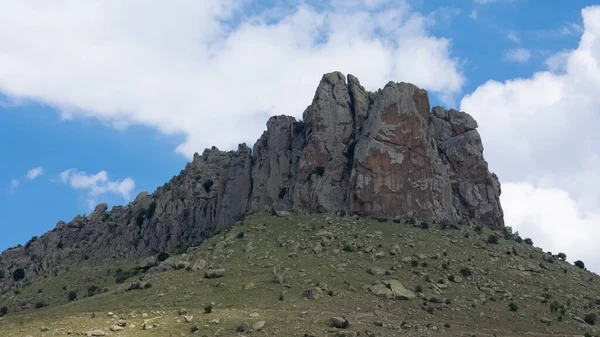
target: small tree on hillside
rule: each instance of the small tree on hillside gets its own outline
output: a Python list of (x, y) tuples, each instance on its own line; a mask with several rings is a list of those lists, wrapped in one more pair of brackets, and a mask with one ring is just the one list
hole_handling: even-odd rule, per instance
[(13, 273), (13, 277), (14, 281), (18, 281), (24, 279), (25, 277), (25, 272), (23, 268), (17, 268)]
[(583, 261), (579, 260), (578, 260), (574, 262), (574, 265), (578, 267), (578, 268), (585, 269), (585, 265)]

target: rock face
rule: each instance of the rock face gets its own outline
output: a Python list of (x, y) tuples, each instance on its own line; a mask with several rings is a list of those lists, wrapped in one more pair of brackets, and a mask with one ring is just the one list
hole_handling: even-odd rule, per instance
[(17, 268), (25, 268), (25, 281), (30, 281), (42, 275), (63, 270), (70, 264), (85, 261), (108, 261), (119, 258), (141, 258), (198, 242), (231, 225), (245, 214), (259, 211), (332, 212), (342, 211), (368, 216), (456, 222), (470, 220), (495, 228), (504, 227), (503, 215), (499, 200), (500, 186), (497, 177), (488, 170), (476, 121), (466, 113), (439, 107), (430, 108), (427, 92), (410, 84), (391, 82), (376, 92), (367, 92), (354, 76), (336, 72), (324, 75), (317, 89), (312, 103), (304, 112), (302, 122), (287, 116), (276, 116), (269, 119), (267, 129), (254, 145), (253, 152), (244, 143), (235, 151), (223, 152), (214, 147), (196, 155), (180, 174), (151, 194), (141, 193), (127, 207), (115, 206), (109, 212), (106, 204), (101, 204), (88, 216), (78, 216), (68, 223), (58, 222), (56, 228), (24, 246), (5, 251), (0, 256), (0, 268), (7, 276), (0, 280), (0, 293), (6, 292), (13, 285), (12, 274)]

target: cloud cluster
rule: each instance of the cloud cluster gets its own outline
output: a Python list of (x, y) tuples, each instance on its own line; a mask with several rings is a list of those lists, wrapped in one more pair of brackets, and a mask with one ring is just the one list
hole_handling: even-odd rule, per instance
[(42, 175), (44, 172), (42, 167), (36, 167), (36, 168), (29, 170), (25, 176), (27, 180), (33, 180)]
[(304, 3), (292, 8), (265, 9), (249, 16), (248, 9), (258, 6), (254, 1), (213, 0), (195, 1), (177, 0), (167, 3), (137, 0), (126, 1), (110, 0), (95, 2), (67, 0), (33, 5), (26, 2), (8, 2), (0, 13), (0, 91), (12, 97), (40, 101), (60, 109), (64, 118), (94, 117), (118, 127), (134, 123), (151, 126), (166, 134), (184, 134), (187, 140), (176, 149), (188, 157), (214, 144), (222, 148), (234, 148), (240, 141), (253, 143), (264, 128), (268, 115), (287, 114), (299, 117), (312, 97), (322, 73), (338, 70), (358, 76), (368, 89), (375, 90), (391, 79), (412, 82), (429, 90), (448, 102), (460, 91), (465, 80), (458, 61), (450, 55), (451, 45), (449, 40), (432, 36), (427, 32), (434, 20), (413, 11), (405, 1), (362, 0), (346, 2), (335, 1), (316, 7)]
[(471, 94), (464, 97), (461, 103), (461, 110), (468, 111), (478, 120), (490, 167), (497, 172), (503, 184), (502, 204), (505, 210), (507, 223), (526, 235), (534, 237), (541, 246), (554, 251), (563, 250), (574, 258), (586, 261), (596, 271), (600, 270), (596, 243), (600, 241), (600, 177), (597, 173), (600, 166), (600, 138), (597, 130), (600, 125), (600, 32), (600, 5), (583, 9), (584, 31), (577, 49), (558, 53), (547, 60), (550, 70), (536, 73), (530, 78), (515, 79), (504, 82), (490, 81), (479, 87)]
[(101, 171), (95, 174), (87, 174), (84, 172), (74, 169), (70, 169), (60, 173), (59, 175), (61, 182), (68, 184), (75, 189), (84, 190), (88, 191), (89, 197), (89, 204), (93, 205), (95, 202), (94, 198), (104, 194), (111, 193), (121, 195), (125, 200), (130, 201), (132, 197), (132, 193), (135, 188), (135, 181), (129, 177), (122, 180), (110, 180), (106, 171)]
[(515, 48), (517, 49), (512, 49), (507, 52), (506, 57), (509, 60), (515, 62), (521, 63), (525, 63), (529, 61), (531, 57), (531, 53), (528, 49), (522, 48)]

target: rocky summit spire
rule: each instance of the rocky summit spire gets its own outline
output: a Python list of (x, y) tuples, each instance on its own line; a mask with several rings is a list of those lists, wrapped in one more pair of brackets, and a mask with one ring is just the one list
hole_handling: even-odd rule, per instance
[[(64, 269), (70, 264), (86, 260), (95, 261), (129, 257), (138, 258), (197, 242), (232, 224), (246, 214), (274, 209), (309, 213), (342, 212), (367, 216), (455, 222), (471, 221), (495, 228), (501, 228), (505, 225), (499, 199), (500, 185), (497, 177), (489, 171), (475, 120), (467, 113), (435, 107), (431, 111), (427, 92), (411, 84), (390, 82), (377, 92), (367, 92), (354, 76), (335, 72), (324, 75), (317, 89), (312, 103), (304, 112), (302, 122), (287, 116), (276, 116), (269, 119), (267, 129), (254, 145), (253, 152), (243, 143), (236, 151), (223, 152), (213, 147), (195, 156), (180, 174), (152, 194), (142, 193), (126, 207), (117, 206), (108, 212), (106, 205), (101, 205), (88, 217), (78, 216), (69, 223), (59, 222), (55, 229), (23, 247), (7, 250), (0, 255), (0, 270), (9, 271), (17, 267), (26, 269), (26, 280), (32, 280), (42, 275)], [(0, 292), (9, 289), (12, 280), (0, 278)]]
[(253, 190), (250, 211), (266, 210), (272, 207), (302, 212), (333, 212), (341, 210), (369, 216), (451, 221), (474, 220), (490, 227), (503, 227), (503, 215), (499, 200), (500, 185), (496, 176), (488, 171), (487, 164), (483, 157), (483, 148), (475, 120), (467, 113), (435, 107), (431, 112), (427, 92), (411, 84), (390, 82), (382, 89), (374, 93), (366, 92), (355, 76), (349, 75), (347, 83), (342, 73), (337, 72), (324, 75), (316, 91), (313, 102), (304, 113), (304, 123), (300, 123), (291, 118), (274, 117), (269, 120), (267, 130), (254, 146)]

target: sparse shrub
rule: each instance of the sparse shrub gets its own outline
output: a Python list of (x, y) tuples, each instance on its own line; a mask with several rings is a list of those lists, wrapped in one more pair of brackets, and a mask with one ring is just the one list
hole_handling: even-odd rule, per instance
[(565, 261), (567, 257), (567, 255), (565, 253), (561, 252), (556, 256), (560, 259), (560, 260)]
[(63, 243), (61, 242), (60, 241), (57, 245), (57, 249), (63, 249)]
[(474, 231), (477, 233), (481, 233), (483, 228), (481, 227), (483, 226), (478, 225), (474, 227)]
[(512, 303), (509, 303), (508, 308), (509, 306), (509, 311), (514, 312), (518, 311), (518, 307), (514, 302), (510, 302)]
[(411, 260), (411, 266), (413, 267), (417, 267), (419, 266), (419, 262), (416, 260)]
[(8, 312), (8, 308), (5, 306), (4, 306), (0, 308), (0, 317), (1, 317), (7, 314)]
[(37, 293), (39, 293), (37, 294), (43, 293), (43, 289), (39, 288), (41, 289), (38, 289)]
[(118, 284), (122, 283), (126, 280), (138, 274), (140, 270), (134, 269), (132, 269), (124, 271), (123, 270), (119, 268), (115, 276), (115, 283)]
[(407, 220), (407, 224), (411, 224), (412, 225), (416, 224), (416, 220), (414, 218), (410, 218)]
[(450, 299), (446, 299), (445, 302), (445, 304), (450, 305), (451, 304), (451, 300)]
[(157, 260), (160, 262), (162, 262), (169, 258), (169, 254), (166, 252), (160, 252), (157, 256)]
[(73, 300), (77, 299), (77, 292), (74, 290), (73, 290), (68, 293), (68, 300), (71, 301), (75, 301)]
[(35, 303), (34, 307), (36, 308), (34, 309), (39, 309), (44, 307), (47, 305), (42, 301), (38, 301), (40, 302)]
[(0, 270), (0, 280), (5, 278), (5, 272), (2, 270)]
[(199, 328), (195, 325), (193, 325), (190, 329), (191, 333), (195, 333), (199, 331)]
[(518, 243), (522, 243), (523, 241), (524, 240), (520, 237), (522, 236), (516, 235), (514, 240)]
[(315, 169), (315, 173), (320, 176), (323, 176), (325, 172), (325, 168), (322, 166), (317, 166)]
[(559, 311), (560, 309), (564, 308), (564, 305), (562, 305), (557, 301), (552, 301), (550, 304), (550, 311), (551, 313), (555, 313)]
[(17, 268), (13, 273), (13, 278), (16, 282), (25, 278), (25, 270), (22, 268)]
[(472, 271), (471, 269), (467, 267), (464, 267), (460, 269), (460, 273), (465, 277), (471, 276), (472, 275)]
[(279, 193), (278, 195), (279, 199), (283, 199), (287, 192), (287, 188), (286, 187), (282, 187), (279, 189)]
[(244, 238), (245, 234), (243, 231), (240, 231), (237, 235), (236, 237), (239, 239), (240, 239)]
[(148, 289), (152, 287), (152, 284), (150, 283), (145, 283), (143, 288), (146, 289)]
[(204, 308), (204, 312), (205, 314), (209, 314), (212, 313), (213, 309), (213, 304), (211, 303), (207, 305)]
[(440, 223), (440, 229), (445, 230), (448, 228), (448, 223), (444, 220), (443, 219)]
[(429, 228), (429, 224), (427, 222), (423, 221), (422, 223), (421, 221), (421, 228), (423, 229), (427, 229)]
[(67, 286), (65, 284), (62, 288), (63, 291), (66, 291), (67, 290)]
[(595, 325), (597, 321), (597, 315), (594, 313), (587, 313), (583, 318), (586, 323), (590, 325)]
[(415, 292), (420, 293), (424, 292), (423, 291), (423, 286), (421, 285), (417, 285), (415, 288)]
[(421, 266), (424, 268), (428, 267), (428, 263), (424, 261), (424, 262), (421, 263)]
[(19, 295), (20, 293), (20, 291), (19, 290), (15, 290), (14, 293), (15, 295)]
[(531, 246), (533, 245), (533, 243), (532, 239), (528, 238), (527, 238), (522, 241)]
[(99, 287), (95, 285), (92, 285), (88, 287), (87, 291), (88, 297), (94, 296), (97, 292), (99, 288)]
[(31, 244), (37, 240), (38, 238), (37, 236), (33, 236), (25, 245), (26, 248), (29, 248)]
[(203, 183), (204, 190), (205, 188), (206, 193), (209, 193), (214, 183), (213, 180), (209, 179)]
[(574, 265), (581, 269), (585, 269), (585, 263), (580, 260), (578, 260), (574, 262)]
[(153, 200), (149, 206), (146, 212), (146, 217), (147, 219), (151, 219), (153, 216), (155, 212), (156, 208), (157, 205), (155, 201)]
[(498, 242), (498, 237), (496, 235), (492, 234), (488, 237), (488, 238), (487, 242), (491, 244), (497, 244)]
[(449, 281), (454, 282), (455, 280), (455, 275), (449, 275), (448, 278)]
[(441, 269), (447, 270), (448, 268), (448, 264), (447, 263), (443, 263), (441, 267), (443, 268)]

